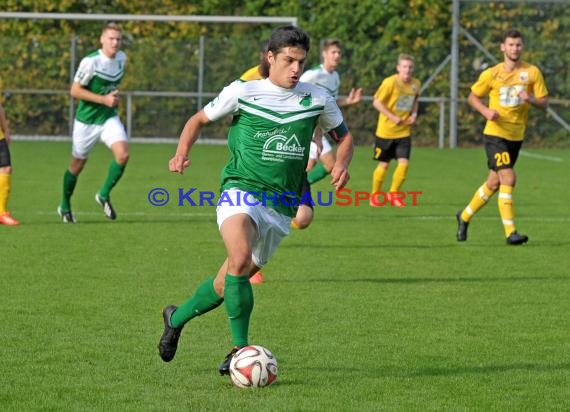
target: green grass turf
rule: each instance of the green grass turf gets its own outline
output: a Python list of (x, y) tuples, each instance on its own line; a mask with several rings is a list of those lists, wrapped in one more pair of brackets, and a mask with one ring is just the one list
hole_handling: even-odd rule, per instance
[[(519, 182), (515, 195), (518, 231), (530, 235), (530, 243), (521, 247), (506, 247), (495, 199), (473, 219), (467, 243), (455, 241), (455, 212), (467, 203), (486, 175), (483, 149), (440, 150), (415, 147), (405, 190), (423, 191), (414, 207), (318, 206), (313, 225), (286, 238), (265, 270), (266, 283), (255, 286), (255, 306), (250, 329), (251, 343), (265, 345), (277, 355), (280, 376), (274, 386), (261, 390), (239, 390), (217, 374), (217, 367), (231, 346), (224, 307), (191, 322), (184, 331), (176, 359), (167, 365), (160, 360), (155, 346), (162, 331), (161, 307), (183, 302), (204, 277), (215, 273), (224, 256), (213, 207), (176, 206), (177, 188), (217, 191), (220, 169), (227, 156), (225, 147), (197, 146), (193, 151), (193, 166), (183, 177), (167, 173), (167, 163), (176, 146), (132, 144), (131, 163), (112, 196), (119, 220), (108, 222), (93, 198), (106, 172), (111, 154), (98, 145), (79, 180), (73, 202), (79, 224), (61, 225), (55, 212), (60, 196), (62, 175), (69, 159), (69, 143), (15, 142), (12, 146), (14, 173), (10, 210), (23, 223), (17, 227), (0, 227), (0, 293), (2, 297), (0, 360), (0, 409), (4, 411), (123, 411), (254, 410), (265, 411), (472, 410), (523, 411), (568, 410), (570, 395), (570, 283), (568, 251), (570, 151), (526, 150), (517, 167)], [(351, 169), (351, 190), (369, 190), (373, 163), (370, 148), (358, 148)], [(146, 196), (156, 186), (170, 191), (171, 202), (162, 208), (150, 205)], [(313, 192), (331, 190), (326, 180), (313, 186)]]

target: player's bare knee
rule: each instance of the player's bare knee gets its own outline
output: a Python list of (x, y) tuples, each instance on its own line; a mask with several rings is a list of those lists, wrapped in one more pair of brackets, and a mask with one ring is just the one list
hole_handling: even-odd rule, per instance
[(129, 159), (129, 152), (124, 152), (116, 155), (115, 158), (116, 162), (121, 165), (126, 165)]
[(254, 264), (251, 256), (251, 252), (245, 253), (236, 254), (230, 257), (228, 263), (228, 273), (231, 273), (233, 275), (249, 275), (251, 269)]

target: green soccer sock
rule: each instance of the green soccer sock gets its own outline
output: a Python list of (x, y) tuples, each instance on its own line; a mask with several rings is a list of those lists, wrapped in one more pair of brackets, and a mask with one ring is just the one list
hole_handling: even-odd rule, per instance
[(71, 210), (70, 204), (70, 200), (76, 186), (78, 177), (70, 172), (69, 170), (66, 170), (64, 174), (63, 181), (63, 194), (60, 206), (62, 212), (67, 212)]
[(107, 177), (99, 193), (100, 197), (104, 199), (109, 199), (110, 192), (123, 175), (126, 165), (120, 165), (113, 159), (110, 164)]
[(322, 163), (318, 163), (308, 172), (307, 177), (309, 183), (312, 184), (321, 180), (326, 177), (329, 173), (325, 168), (323, 164)]
[(246, 346), (248, 343), (248, 333), (250, 317), (254, 304), (254, 300), (252, 287), (247, 276), (233, 276), (226, 273), (225, 281), (224, 296), (226, 309), (230, 323), (231, 334), (234, 346)]
[(215, 278), (212, 276), (199, 285), (195, 293), (184, 303), (178, 307), (171, 317), (171, 325), (176, 328), (181, 326), (193, 318), (204, 314), (220, 306), (223, 300), (215, 291), (213, 284)]

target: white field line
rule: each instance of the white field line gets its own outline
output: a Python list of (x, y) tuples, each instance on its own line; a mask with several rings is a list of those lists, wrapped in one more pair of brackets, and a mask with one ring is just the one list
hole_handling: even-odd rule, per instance
[[(517, 216), (516, 220), (532, 221), (547, 222), (565, 222), (570, 221), (570, 216)], [(410, 216), (399, 218), (397, 219), (412, 220), (456, 220), (455, 215), (451, 216)], [(477, 216), (476, 218), (477, 220), (496, 221), (494, 220), (501, 221), (499, 216), (494, 217), (490, 216)]]
[(520, 150), (520, 155), (527, 157), (543, 160), (555, 162), (562, 162), (565, 160), (562, 158), (556, 157), (543, 155), (532, 153), (526, 152), (528, 151)]

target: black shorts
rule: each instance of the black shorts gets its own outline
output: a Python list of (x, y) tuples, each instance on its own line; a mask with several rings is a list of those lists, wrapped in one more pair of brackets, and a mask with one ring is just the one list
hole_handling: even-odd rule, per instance
[(411, 138), (409, 137), (392, 139), (380, 138), (376, 137), (375, 142), (374, 155), (372, 159), (383, 162), (388, 162), (393, 159), (403, 158), (408, 159), (410, 158), (411, 150)]
[(10, 153), (7, 140), (5, 138), (1, 140), (0, 141), (0, 167), (2, 167), (11, 166), (11, 162)]
[(516, 162), (522, 145), (522, 141), (511, 141), (496, 136), (484, 135), (484, 142), (488, 163), (488, 168), (495, 171), (514, 168)]

